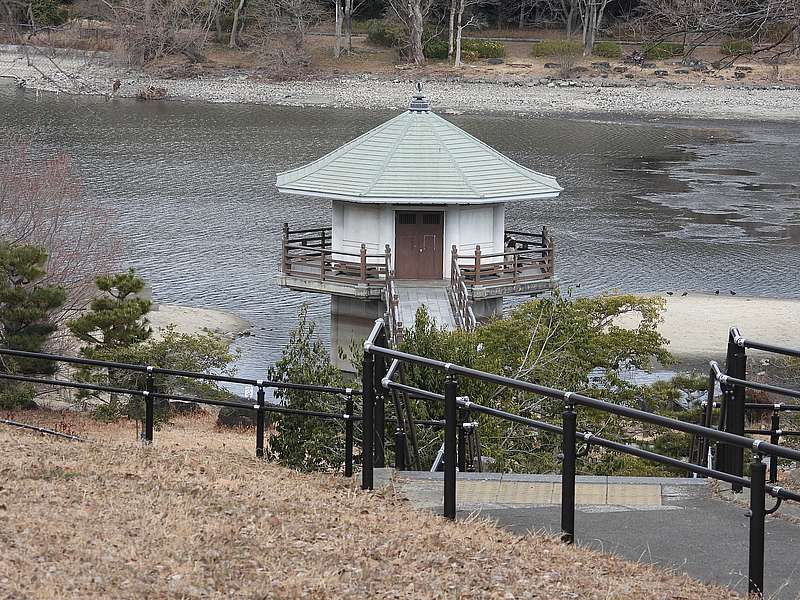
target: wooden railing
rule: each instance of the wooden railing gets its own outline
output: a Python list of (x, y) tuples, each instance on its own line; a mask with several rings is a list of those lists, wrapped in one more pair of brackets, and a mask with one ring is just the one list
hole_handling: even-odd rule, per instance
[(403, 338), (403, 324), (400, 318), (399, 299), (396, 288), (394, 271), (390, 270), (386, 280), (385, 300), (387, 308), (389, 340), (392, 348), (398, 348)]
[(503, 252), (483, 254), (478, 244), (473, 255), (460, 256), (455, 245), (452, 249), (452, 271), (467, 287), (484, 285), (491, 286), (545, 280), (553, 277), (555, 272), (555, 244), (546, 226), (540, 235), (516, 231), (505, 231), (505, 248)]
[(451, 299), (461, 328), (467, 331), (472, 331), (476, 327), (477, 323), (470, 301), (467, 287), (458, 264), (458, 257), (456, 247), (453, 245), (453, 253), (451, 265)]
[(361, 244), (360, 252), (356, 253), (331, 249), (332, 229), (327, 227), (290, 231), (287, 223), (283, 225), (282, 271), (285, 275), (302, 279), (359, 285), (384, 286), (391, 263), (390, 247), (387, 245), (384, 253), (368, 253), (365, 244)]

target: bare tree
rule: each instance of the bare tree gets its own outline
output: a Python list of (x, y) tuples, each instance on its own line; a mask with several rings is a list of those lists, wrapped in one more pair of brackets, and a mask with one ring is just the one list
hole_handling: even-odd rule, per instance
[[(689, 53), (704, 43), (729, 39), (749, 41), (754, 48), (741, 53), (753, 54), (776, 66), (782, 58), (791, 54), (800, 55), (800, 0), (764, 0), (754, 3), (749, 0), (643, 0), (640, 6), (639, 29), (642, 34), (655, 38), (668, 39), (681, 36)], [(734, 60), (739, 56), (735, 55), (728, 60)]]
[(388, 0), (393, 11), (405, 26), (409, 37), (408, 58), (410, 62), (420, 65), (425, 63), (423, 37), (425, 20), (430, 12), (435, 0)]
[(454, 58), (454, 67), (462, 67), (462, 38), (463, 30), (470, 26), (475, 24), (476, 18), (474, 14), (469, 15), (469, 19), (465, 22), (463, 20), (465, 10), (469, 9), (482, 3), (482, 0), (455, 0), (457, 5), (456, 22), (456, 34)]
[(582, 30), (583, 52), (584, 56), (590, 55), (593, 51), (596, 34), (602, 22), (605, 12), (610, 0), (578, 0), (579, 9), (582, 19)]
[(140, 64), (172, 54), (183, 52), (194, 57), (206, 44), (210, 31), (214, 24), (214, 19), (217, 3), (204, 0), (118, 0), (112, 3), (108, 0), (102, 0), (111, 12), (113, 24), (122, 49), (129, 62), (136, 64)]
[(16, 142), (0, 150), (0, 240), (13, 244), (30, 244), (44, 247), (48, 254), (45, 284), (62, 286), (68, 291), (68, 301), (56, 316), (57, 322), (61, 323), (85, 306), (94, 293), (93, 281), (97, 275), (109, 272), (117, 252), (117, 244), (110, 235), (108, 215), (101, 206), (83, 197), (81, 181), (71, 172), (69, 157), (63, 153), (46, 160), (34, 159), (27, 143)]
[(246, 0), (238, 0), (234, 12), (229, 44), (230, 49), (238, 47), (238, 41), (240, 21), (242, 14), (246, 4)]

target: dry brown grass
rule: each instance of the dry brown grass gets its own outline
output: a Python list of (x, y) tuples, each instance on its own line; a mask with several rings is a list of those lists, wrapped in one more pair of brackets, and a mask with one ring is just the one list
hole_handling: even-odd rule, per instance
[(673, 598), (713, 600), (736, 597), (729, 591), (585, 549), (565, 547), (547, 536), (515, 536), (478, 519), (452, 523), (409, 507), (404, 501), (383, 493), (362, 493), (353, 482), (335, 476), (299, 474), (252, 458), (253, 434), (216, 431), (210, 418), (179, 419), (176, 424), (156, 433), (156, 445), (145, 450), (133, 443), (130, 427), (99, 427), (80, 417), (71, 417), (73, 431), (99, 440), (90, 444), (70, 442), (0, 426), (0, 549), (0, 598), (365, 598), (609, 598), (618, 599)]

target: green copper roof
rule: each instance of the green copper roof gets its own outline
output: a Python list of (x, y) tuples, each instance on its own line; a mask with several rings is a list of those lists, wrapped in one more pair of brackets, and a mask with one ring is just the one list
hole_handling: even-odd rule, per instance
[(277, 186), (281, 192), (368, 203), (419, 203), (448, 204), (455, 203), (478, 204), (536, 198), (554, 198), (563, 190), (554, 178), (529, 169), (513, 161), (446, 120), (431, 112), (425, 98), (418, 94), (412, 102), (411, 109), (388, 121), (312, 163), (277, 175)]

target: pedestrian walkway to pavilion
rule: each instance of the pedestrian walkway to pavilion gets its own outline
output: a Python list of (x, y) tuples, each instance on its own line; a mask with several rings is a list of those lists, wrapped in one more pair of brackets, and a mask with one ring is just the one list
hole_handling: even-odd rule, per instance
[(449, 330), (454, 330), (457, 326), (448, 291), (448, 282), (443, 280), (433, 281), (424, 281), (416, 280), (410, 281), (396, 280), (396, 289), (398, 300), (399, 316), (405, 328), (410, 328), (414, 326), (417, 309), (424, 305), (427, 309), (428, 313), (436, 322), (439, 327), (443, 327)]
[[(748, 521), (743, 503), (728, 500), (736, 495), (746, 502), (746, 495), (726, 493), (725, 486), (704, 479), (670, 478), (578, 477), (576, 489), (576, 536), (578, 543), (634, 561), (643, 561), (705, 581), (728, 586), (742, 593), (747, 592), (748, 542)], [(540, 531), (558, 534), (560, 527), (560, 477), (556, 475), (526, 475), (491, 473), (459, 473), (457, 482), (458, 518), (478, 513), (497, 522), (499, 526), (519, 534)], [(778, 600), (800, 599), (800, 564), (797, 553), (800, 542), (800, 508), (785, 503), (775, 517), (768, 517), (766, 523), (765, 579), (769, 584), (769, 597)], [(408, 472), (396, 473), (390, 469), (376, 470), (376, 488), (391, 485), (416, 507), (442, 512), (442, 473)]]

